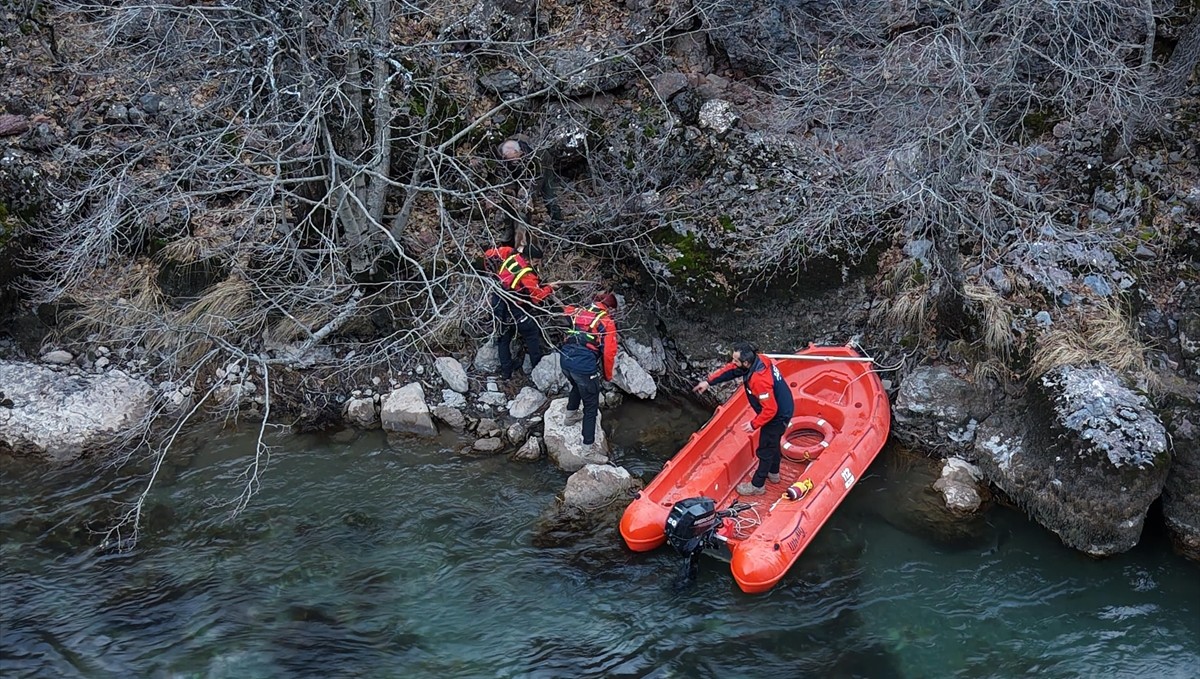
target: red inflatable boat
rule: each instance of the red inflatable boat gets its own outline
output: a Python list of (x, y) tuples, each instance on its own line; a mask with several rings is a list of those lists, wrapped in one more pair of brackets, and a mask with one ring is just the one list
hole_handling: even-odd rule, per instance
[(754, 454), (758, 433), (747, 434), (739, 427), (755, 415), (738, 388), (626, 509), (620, 527), (624, 540), (634, 551), (649, 551), (667, 542), (669, 519), (673, 545), (683, 550), (676, 534), (685, 529), (692, 545), (705, 543), (727, 552), (735, 580), (746, 593), (765, 592), (778, 582), (806, 548), (884, 445), (890, 428), (890, 408), (886, 393), (870, 362), (848, 346), (810, 346), (791, 358), (775, 357), (776, 364), (793, 391), (796, 412), (785, 434), (779, 483), (768, 483), (766, 495), (739, 498), (734, 487), (750, 479), (758, 463)]

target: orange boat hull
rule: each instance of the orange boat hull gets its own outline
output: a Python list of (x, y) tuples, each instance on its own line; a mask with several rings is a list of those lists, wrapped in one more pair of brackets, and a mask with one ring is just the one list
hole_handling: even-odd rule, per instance
[[(627, 507), (619, 526), (626, 544), (635, 551), (650, 551), (665, 543), (665, 521), (675, 503), (687, 498), (703, 496), (714, 499), (718, 508), (725, 508), (739, 500), (756, 504), (753, 512), (742, 517), (758, 517), (756, 526), (745, 520), (741, 531), (728, 537), (731, 571), (740, 588), (747, 593), (762, 593), (775, 585), (800, 556), (883, 447), (890, 428), (890, 405), (881, 381), (867, 362), (838, 360), (862, 358), (850, 347), (810, 346), (798, 355), (830, 358), (826, 360), (778, 359), (776, 363), (793, 392), (796, 412), (784, 436), (785, 448), (779, 483), (768, 483), (766, 495), (739, 498), (734, 487), (750, 478), (758, 463), (754, 454), (758, 433), (746, 434), (739, 427), (755, 416), (739, 388)], [(784, 495), (790, 485), (807, 479), (813, 486), (803, 497), (792, 501)]]

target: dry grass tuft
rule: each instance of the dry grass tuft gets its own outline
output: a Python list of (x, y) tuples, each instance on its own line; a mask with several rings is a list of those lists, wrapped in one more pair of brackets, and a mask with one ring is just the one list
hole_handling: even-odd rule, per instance
[(1012, 327), (1012, 314), (1004, 299), (994, 289), (987, 285), (967, 284), (964, 288), (964, 294), (969, 304), (979, 308), (981, 320), (981, 339), (989, 355), (1005, 360), (1009, 358), (1014, 342)]
[(158, 253), (158, 258), (179, 264), (192, 264), (211, 257), (210, 245), (202, 239), (192, 236), (186, 236), (167, 243)]
[(1029, 372), (1031, 378), (1036, 378), (1057, 367), (1067, 365), (1083, 365), (1093, 362), (1103, 362), (1121, 373), (1150, 377), (1146, 355), (1147, 349), (1137, 338), (1130, 320), (1119, 302), (1107, 300), (1091, 309), (1091, 313), (1073, 325), (1065, 321), (1038, 337)]
[(928, 294), (929, 284), (924, 284), (917, 287), (900, 292), (893, 300), (887, 311), (887, 320), (895, 327), (904, 331), (920, 334), (926, 326), (931, 312), (932, 300)]

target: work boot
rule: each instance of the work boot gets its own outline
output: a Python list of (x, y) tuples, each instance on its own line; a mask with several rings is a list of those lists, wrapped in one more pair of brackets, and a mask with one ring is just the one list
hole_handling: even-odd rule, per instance
[(765, 494), (765, 487), (754, 486), (751, 482), (747, 482), (738, 485), (736, 488), (737, 494), (744, 496), (752, 496)]
[(565, 410), (564, 424), (572, 424), (580, 422), (582, 420), (583, 416), (582, 408), (574, 410)]
[(593, 442), (592, 444), (584, 443), (581, 453), (585, 458), (590, 458), (594, 459), (607, 458), (607, 450), (598, 442)]
[(768, 473), (768, 479), (770, 483), (776, 483), (780, 482), (780, 475), (777, 473)]

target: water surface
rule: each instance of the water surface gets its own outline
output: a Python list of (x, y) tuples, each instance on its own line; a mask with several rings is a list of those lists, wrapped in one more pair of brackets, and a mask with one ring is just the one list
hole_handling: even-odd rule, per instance
[[(560, 491), (567, 476), (546, 464), (455, 456), (449, 444), (390, 448), (381, 434), (371, 432), (348, 444), (312, 437), (280, 438), (256, 498), (236, 521), (220, 505), (237, 496), (254, 439), (225, 433), (169, 464), (150, 504), (149, 523), (140, 546), (130, 553), (105, 553), (94, 548), (119, 499), (136, 493), (139, 481), (122, 472), (57, 470), (7, 461), (0, 476), (0, 677), (717, 677), (1014, 677), (1196, 677), (1200, 662), (1200, 569), (1176, 556), (1153, 534), (1129, 554), (1098, 562), (1064, 549), (1054, 536), (1001, 507), (965, 534), (935, 537), (896, 516), (915, 483), (912, 467), (886, 452), (794, 568), (772, 592), (754, 597), (739, 593), (724, 564), (706, 559), (695, 587), (679, 593), (671, 587), (680, 562), (666, 550), (640, 556), (623, 549), (614, 525), (558, 546), (534, 547), (538, 517)], [(629, 405), (613, 417), (618, 461), (638, 474), (652, 474), (697, 424), (689, 408)]]

